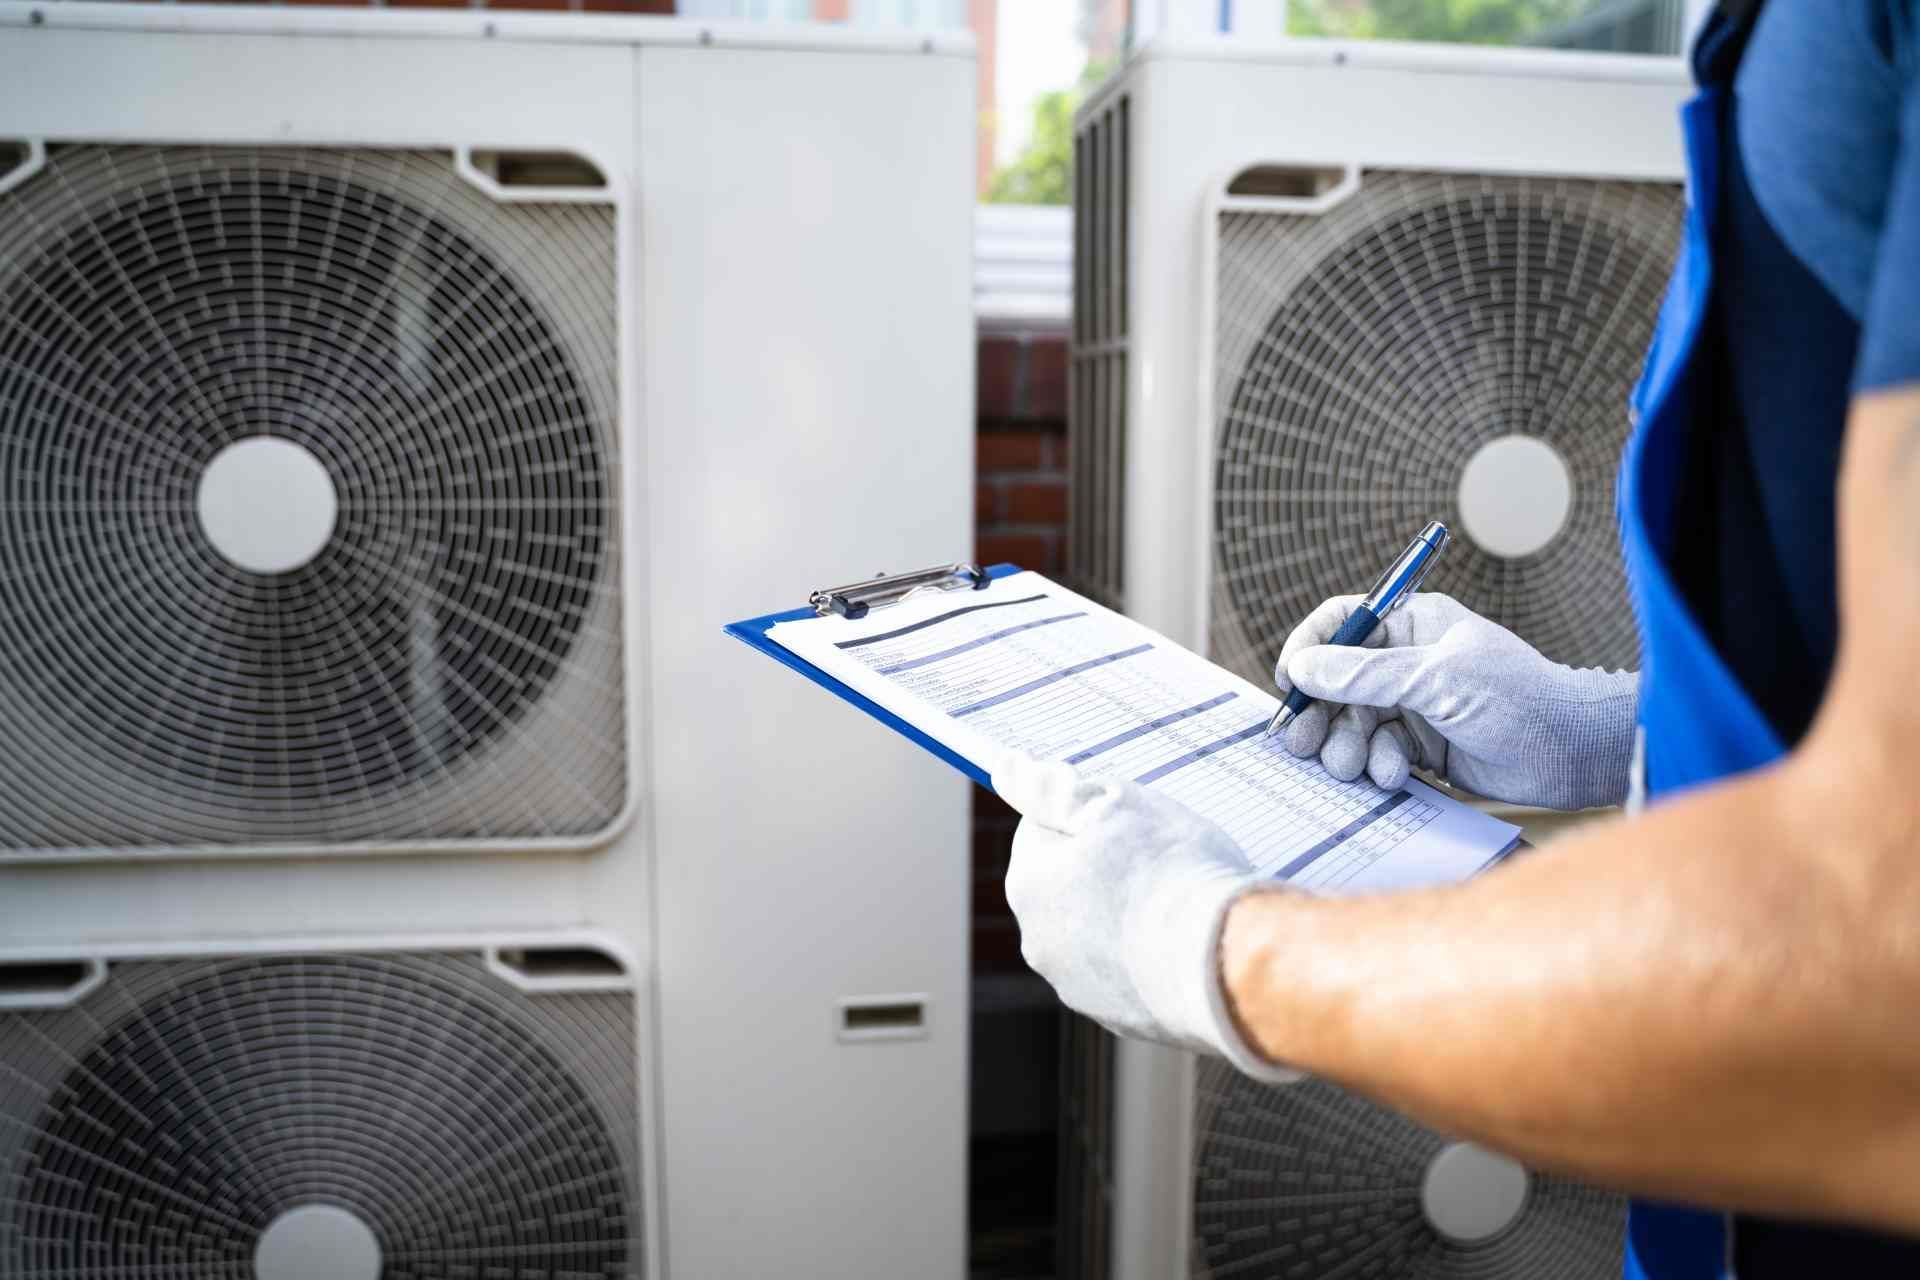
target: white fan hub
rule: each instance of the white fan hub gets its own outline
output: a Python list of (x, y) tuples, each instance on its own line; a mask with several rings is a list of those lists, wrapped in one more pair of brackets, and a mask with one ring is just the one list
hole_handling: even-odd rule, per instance
[(332, 537), (338, 514), (338, 493), (325, 465), (308, 448), (289, 440), (264, 435), (245, 438), (229, 445), (216, 454), (201, 475), (196, 496), (197, 513), (204, 535), (224, 558), (241, 569), (260, 574), (276, 574), (298, 569), (316, 557)]
[(1488, 553), (1508, 558), (1525, 557), (1543, 549), (1562, 531), (1572, 507), (1573, 488), (1570, 470), (1558, 451), (1542, 439), (1513, 433), (1487, 442), (1470, 457), (1460, 479), (1459, 502), (1462, 522), (1469, 537)]
[(255, 1250), (255, 1280), (379, 1280), (383, 1261), (373, 1229), (351, 1212), (331, 1205), (310, 1204), (290, 1209), (276, 1218), (261, 1235)]
[(1422, 1208), (1429, 1222), (1439, 1234), (1458, 1243), (1473, 1243), (1489, 1239), (1512, 1225), (1526, 1202), (1529, 1180), (1524, 1168), (1510, 1159), (1469, 1143), (1457, 1142), (1444, 1147), (1429, 1164), (1422, 1185)]

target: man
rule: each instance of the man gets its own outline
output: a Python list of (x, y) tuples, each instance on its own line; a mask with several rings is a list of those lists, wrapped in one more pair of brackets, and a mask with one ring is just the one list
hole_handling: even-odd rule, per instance
[(1721, 5), (1694, 50), (1701, 92), (1684, 114), (1692, 196), (1686, 245), (1634, 405), (1639, 419), (1621, 471), (1621, 529), (1645, 663), (1640, 675), (1567, 670), (1444, 596), (1415, 597), (1365, 650), (1326, 645), (1353, 600), (1326, 603), (1284, 645), (1279, 678), (1324, 701), (1289, 728), (1288, 746), (1339, 774), (1396, 786), (1414, 766), (1492, 798), (1568, 808), (1622, 802), (1638, 772), (1653, 803), (1641, 816), (1609, 821), (1459, 887), (1346, 901), (1319, 901), (1254, 880), (1244, 855), (1212, 824), (1137, 786), (1083, 782), (1063, 765), (1014, 763), (994, 781), (1024, 815), (1007, 884), (1029, 961), (1074, 1006), (1119, 1031), (1227, 1055), (1245, 1070), (1278, 1081), (1304, 1069), (1538, 1164), (1716, 1212), (1637, 1203), (1629, 1220), (1629, 1277), (1920, 1276), (1920, 1071), (1920, 538), (1920, 0), (1777, 0)]

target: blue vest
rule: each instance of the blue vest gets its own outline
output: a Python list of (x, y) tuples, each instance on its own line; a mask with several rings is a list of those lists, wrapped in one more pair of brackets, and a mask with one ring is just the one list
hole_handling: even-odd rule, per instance
[[(1700, 533), (1683, 525), (1680, 499), (1693, 431), (1704, 428), (1704, 415), (1695, 413), (1708, 373), (1703, 342), (1714, 269), (1710, 232), (1719, 203), (1719, 180), (1731, 87), (1731, 66), (1707, 77), (1682, 112), (1689, 196), (1683, 243), (1640, 384), (1631, 399), (1637, 422), (1621, 467), (1618, 511), (1629, 589), (1640, 630), (1642, 655), (1636, 792), (1648, 801), (1767, 764), (1785, 753), (1783, 743), (1716, 651), (1686, 605), (1672, 571), (1677, 540)], [(1725, 1274), (1728, 1236), (1722, 1215), (1638, 1201), (1630, 1210), (1625, 1273), (1627, 1280), (1715, 1280)], [(1742, 37), (1725, 15), (1715, 15), (1702, 41)]]

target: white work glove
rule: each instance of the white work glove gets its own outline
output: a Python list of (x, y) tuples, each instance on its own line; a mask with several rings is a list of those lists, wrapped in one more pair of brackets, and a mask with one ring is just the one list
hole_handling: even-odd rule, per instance
[(1243, 1041), (1226, 1006), (1217, 953), (1227, 907), (1251, 884), (1264, 883), (1226, 832), (1176, 802), (1130, 782), (1084, 780), (1071, 766), (1015, 756), (993, 774), (994, 789), (1024, 816), (1014, 840), (1005, 893), (1020, 925), (1023, 956), (1068, 1005), (1117, 1033), (1226, 1057), (1247, 1074), (1275, 1084), (1298, 1080), (1299, 1072), (1268, 1062)]
[(1287, 638), (1274, 676), (1283, 696), (1296, 686), (1319, 700), (1285, 729), (1286, 747), (1298, 757), (1318, 754), (1331, 775), (1350, 781), (1365, 771), (1381, 788), (1398, 788), (1416, 766), (1481, 796), (1518, 804), (1568, 810), (1621, 803), (1626, 795), (1637, 708), (1638, 673), (1577, 669), (1551, 662), (1517, 636), (1442, 594), (1420, 593), (1386, 616), (1361, 648), (1329, 646), (1328, 642), (1362, 597), (1337, 597), (1322, 604)]

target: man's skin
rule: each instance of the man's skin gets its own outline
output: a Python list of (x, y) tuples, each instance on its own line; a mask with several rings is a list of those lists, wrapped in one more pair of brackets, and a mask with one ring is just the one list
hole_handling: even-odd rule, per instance
[(1778, 765), (1663, 802), (1639, 818), (1605, 821), (1463, 886), (1335, 902), (1275, 891), (1249, 894), (1231, 908), (1220, 945), (1223, 976), (1237, 1023), (1262, 1052), (1390, 1104), (1446, 1132), (1478, 1140), (1534, 1163), (1649, 1194), (1746, 1210), (1843, 1220), (1920, 1234), (1920, 383), (1854, 400), (1839, 483), (1839, 652), (1827, 695), (1806, 740)]

